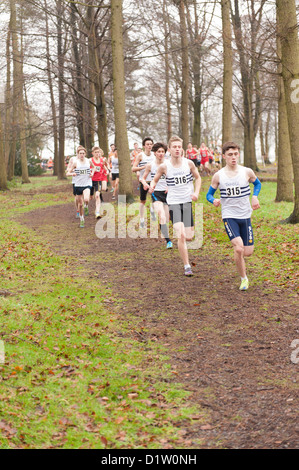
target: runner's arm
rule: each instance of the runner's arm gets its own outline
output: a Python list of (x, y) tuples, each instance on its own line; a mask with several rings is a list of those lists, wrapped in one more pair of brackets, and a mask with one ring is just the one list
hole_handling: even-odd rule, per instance
[(252, 199), (252, 209), (255, 210), (260, 208), (260, 206), (258, 198), (258, 194), (260, 193), (261, 187), (261, 183), (260, 181), (255, 174), (252, 169), (247, 169), (247, 173), (249, 178), (249, 182), (253, 184), (254, 186), (253, 194)]
[(219, 207), (221, 203), (220, 199), (218, 199), (214, 198), (214, 194), (216, 191), (219, 185), (219, 176), (217, 172), (213, 177), (211, 183), (210, 187), (207, 194), (206, 195), (206, 199), (216, 207)]
[(76, 167), (76, 162), (70, 162), (66, 172), (66, 176), (76, 176), (76, 172), (75, 174), (74, 170)]
[(198, 199), (201, 186), (201, 178), (199, 174), (198, 170), (193, 161), (189, 160), (188, 162), (190, 169), (191, 172), (195, 180), (195, 186), (194, 191), (191, 197), (193, 201), (197, 201), (197, 199)]
[(145, 166), (141, 167), (138, 166), (141, 160), (141, 154), (137, 155), (135, 162), (132, 167), (132, 172), (137, 172), (145, 168)]
[(145, 169), (142, 180), (141, 181), (142, 184), (145, 191), (149, 188), (149, 184), (146, 181), (146, 179), (151, 170), (151, 164), (147, 164), (145, 168)]

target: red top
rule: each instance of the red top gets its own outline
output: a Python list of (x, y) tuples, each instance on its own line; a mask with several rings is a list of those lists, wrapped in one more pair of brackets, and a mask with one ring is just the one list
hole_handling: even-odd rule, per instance
[(95, 167), (95, 171), (92, 178), (93, 181), (101, 181), (106, 178), (107, 174), (106, 170), (104, 167), (104, 158), (102, 157), (100, 157), (100, 162), (96, 162), (93, 157), (91, 160)]
[(186, 151), (187, 155), (187, 158), (192, 160), (196, 159), (196, 156), (197, 152), (193, 147), (191, 150), (187, 149)]

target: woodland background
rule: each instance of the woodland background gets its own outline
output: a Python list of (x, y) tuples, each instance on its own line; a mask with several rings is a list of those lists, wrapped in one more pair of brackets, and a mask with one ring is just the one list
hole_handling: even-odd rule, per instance
[(182, 137), (186, 147), (189, 140), (199, 146), (203, 140), (213, 147), (233, 138), (241, 144), (245, 165), (259, 171), (258, 161), (262, 158), (267, 164), (271, 148), (277, 164), (277, 201), (294, 201), (294, 210), (287, 221), (297, 223), (299, 219), (299, 72), (298, 7), (295, 0), (260, 1), (246, 0), (199, 1), (191, 0), (84, 0), (80, 1), (60, 0), (2, 0), (0, 7), (1, 28), (0, 41), (0, 62), (2, 81), (0, 136), (0, 189), (7, 189), (7, 184), (19, 171), (23, 183), (29, 183), (28, 160), (40, 156), (45, 147), (53, 145), (54, 175), (64, 180), (66, 147), (81, 144), (90, 151), (94, 144), (99, 144), (107, 156), (111, 140), (116, 142), (120, 160), (120, 193), (130, 196), (132, 192), (132, 178), (129, 156), (129, 142), (140, 141), (146, 136), (165, 141), (174, 133)]

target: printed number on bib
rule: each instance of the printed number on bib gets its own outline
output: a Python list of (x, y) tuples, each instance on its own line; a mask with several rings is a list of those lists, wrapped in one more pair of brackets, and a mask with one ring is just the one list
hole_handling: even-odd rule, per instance
[(237, 186), (234, 186), (226, 188), (226, 196), (229, 197), (236, 197), (241, 195), (241, 188)]
[(182, 185), (187, 183), (187, 179), (186, 176), (181, 176), (179, 177), (175, 177), (174, 179), (176, 187), (177, 186)]

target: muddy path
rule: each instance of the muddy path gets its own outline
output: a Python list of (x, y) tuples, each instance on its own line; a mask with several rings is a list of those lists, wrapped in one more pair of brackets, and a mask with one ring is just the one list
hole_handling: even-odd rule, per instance
[[(294, 296), (290, 296), (291, 292), (277, 288), (267, 289), (263, 286), (255, 287), (246, 292), (239, 292), (232, 259), (220, 259), (204, 245), (200, 249), (190, 252), (190, 259), (193, 265), (194, 277), (184, 278), (176, 243), (173, 250), (166, 250), (163, 241), (154, 239), (98, 239), (95, 235), (94, 207), (91, 202), (91, 213), (86, 219), (85, 229), (80, 229), (76, 219), (73, 204), (44, 208), (22, 216), (21, 221), (42, 236), (51, 241), (51, 250), (60, 255), (72, 255), (75, 249), (84, 254), (83, 261), (86, 279), (97, 275), (101, 284), (111, 286), (113, 298), (123, 300), (116, 305), (120, 323), (124, 319), (131, 325), (130, 334), (146, 348), (147, 341), (157, 341), (167, 349), (174, 382), (180, 383), (191, 392), (189, 401), (198, 405), (209, 415), (209, 423), (204, 426), (199, 422), (180, 422), (179, 426), (188, 447), (194, 439), (200, 439), (202, 448), (296, 448), (299, 442), (298, 405), (298, 365), (291, 361), (291, 342), (299, 337), (298, 310)], [(105, 193), (105, 201), (111, 201), (111, 193)], [(255, 276), (251, 269), (250, 276)]]

